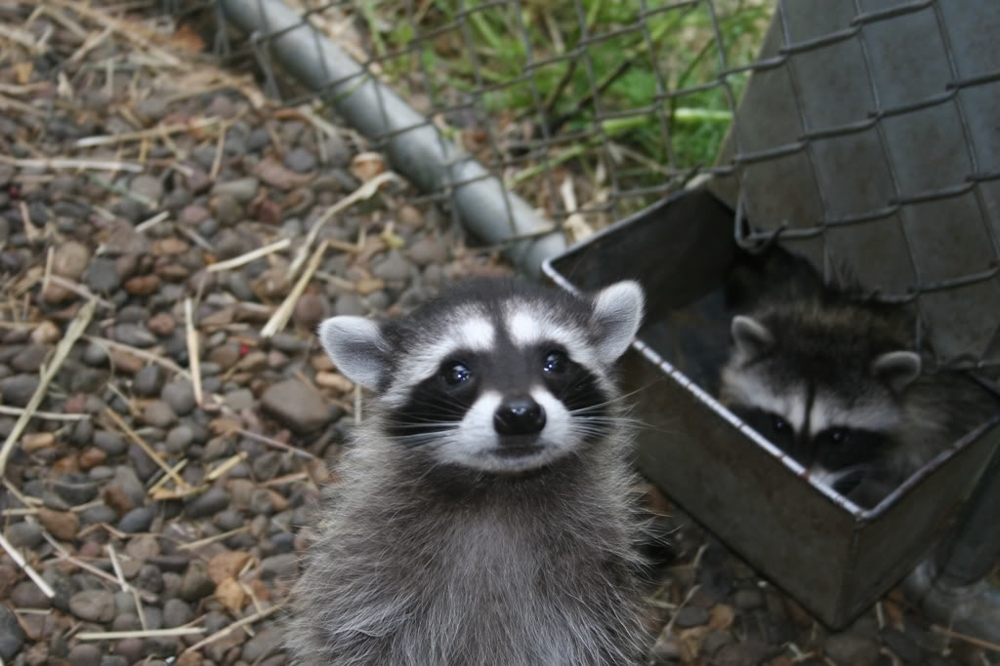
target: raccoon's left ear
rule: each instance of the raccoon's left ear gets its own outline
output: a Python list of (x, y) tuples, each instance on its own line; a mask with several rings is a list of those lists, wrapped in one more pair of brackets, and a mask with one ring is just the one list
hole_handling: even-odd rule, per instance
[(318, 333), (320, 343), (339, 371), (352, 381), (374, 391), (384, 379), (388, 367), (387, 344), (378, 324), (372, 320), (357, 316), (338, 316), (324, 320), (321, 324)]
[(594, 306), (591, 318), (592, 324), (598, 333), (597, 340), (597, 349), (601, 363), (612, 364), (626, 352), (638, 331), (642, 321), (644, 304), (644, 293), (640, 285), (633, 281), (622, 281), (602, 289), (593, 299)]
[(731, 335), (736, 348), (741, 352), (749, 357), (755, 357), (772, 348), (775, 343), (774, 336), (766, 326), (758, 320), (746, 315), (736, 315), (731, 322)]
[(921, 358), (917, 353), (910, 351), (895, 351), (882, 354), (872, 362), (871, 371), (876, 377), (885, 382), (894, 391), (899, 392), (903, 390), (919, 376), (922, 368)]

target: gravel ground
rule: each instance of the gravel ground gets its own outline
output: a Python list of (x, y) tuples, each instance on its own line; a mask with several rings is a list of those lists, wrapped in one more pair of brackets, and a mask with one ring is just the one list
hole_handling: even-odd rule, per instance
[[(199, 39), (191, 33), (153, 35), (94, 10), (61, 3), (40, 15), (27, 4), (0, 4), (0, 21), (17, 29), (1, 40), (12, 57), (0, 76), (0, 250), (0, 437), (12, 441), (0, 495), (6, 551), (0, 554), (0, 656), (6, 664), (109, 666), (136, 664), (285, 664), (280, 648), (282, 605), (308, 540), (309, 510), (322, 484), (336, 482), (335, 465), (359, 404), (357, 391), (323, 356), (312, 331), (329, 314), (398, 314), (433, 296), (443, 284), (470, 276), (511, 272), (491, 254), (470, 250), (447, 216), (386, 174), (383, 159), (348, 130), (317, 121), (308, 109), (272, 109), (253, 85), (198, 61)], [(650, 490), (649, 500), (672, 531), (676, 557), (663, 568), (663, 586), (652, 600), (659, 637), (650, 664), (988, 664), (982, 654), (963, 642), (946, 642), (892, 594), (848, 631), (833, 635)], [(312, 238), (308, 232), (333, 206), (341, 209)]]

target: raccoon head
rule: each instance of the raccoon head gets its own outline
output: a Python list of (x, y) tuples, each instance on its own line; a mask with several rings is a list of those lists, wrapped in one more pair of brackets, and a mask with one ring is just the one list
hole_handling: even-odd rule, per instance
[(339, 370), (352, 380), (374, 392), (383, 433), (402, 447), (426, 453), (432, 463), (459, 466), (481, 472), (512, 473), (539, 468), (604, 438), (614, 429), (615, 388), (612, 379), (613, 365), (628, 348), (642, 319), (643, 293), (638, 284), (626, 281), (607, 287), (591, 298), (578, 297), (514, 280), (482, 279), (461, 283), (404, 317), (380, 323), (359, 317), (339, 316), (322, 322), (319, 333), (321, 343)]
[(869, 475), (884, 472), (884, 464), (896, 442), (895, 437), (903, 421), (905, 392), (921, 371), (920, 355), (901, 348), (892, 348), (894, 340), (879, 340), (878, 328), (870, 325), (863, 313), (776, 311), (759, 316), (736, 316), (731, 323), (733, 344), (731, 359), (722, 374), (721, 401), (758, 432), (806, 468), (816, 478), (845, 496)]

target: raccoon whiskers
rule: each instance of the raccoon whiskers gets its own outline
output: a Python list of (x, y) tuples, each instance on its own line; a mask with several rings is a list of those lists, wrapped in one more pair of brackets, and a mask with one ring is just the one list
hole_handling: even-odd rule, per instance
[(640, 418), (632, 417), (627, 415), (635, 408), (631, 405), (620, 413), (612, 414), (606, 413), (606, 408), (613, 405), (617, 401), (607, 401), (597, 405), (576, 409), (569, 412), (572, 419), (572, 423), (575, 428), (578, 424), (589, 424), (619, 428), (625, 431), (645, 430), (667, 434), (674, 434), (674, 431), (656, 426)]
[(400, 444), (409, 448), (415, 448), (435, 443), (439, 443), (443, 434), (447, 432), (457, 430), (457, 427), (450, 427), (446, 429), (440, 428), (430, 432), (403, 434), (394, 435), (393, 439)]

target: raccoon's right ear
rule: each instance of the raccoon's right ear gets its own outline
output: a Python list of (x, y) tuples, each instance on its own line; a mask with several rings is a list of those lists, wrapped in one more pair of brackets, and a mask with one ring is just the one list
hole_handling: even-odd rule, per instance
[(872, 363), (871, 370), (876, 377), (887, 383), (892, 390), (898, 392), (903, 390), (919, 376), (922, 368), (922, 363), (919, 354), (911, 351), (894, 351), (881, 354)]
[(321, 323), (318, 334), (322, 346), (339, 371), (352, 381), (368, 389), (376, 389), (385, 377), (388, 367), (387, 344), (378, 324), (367, 318), (356, 316), (337, 316), (326, 320)]
[(598, 332), (597, 350), (602, 363), (611, 364), (618, 360), (628, 349), (636, 335), (642, 322), (645, 297), (642, 287), (636, 281), (624, 280), (605, 287), (593, 297), (593, 311), (591, 317), (592, 324)]
[(757, 320), (751, 317), (743, 315), (738, 315), (733, 318), (731, 325), (731, 335), (738, 350), (750, 357), (756, 356), (770, 349), (774, 343), (774, 337), (767, 327)]

